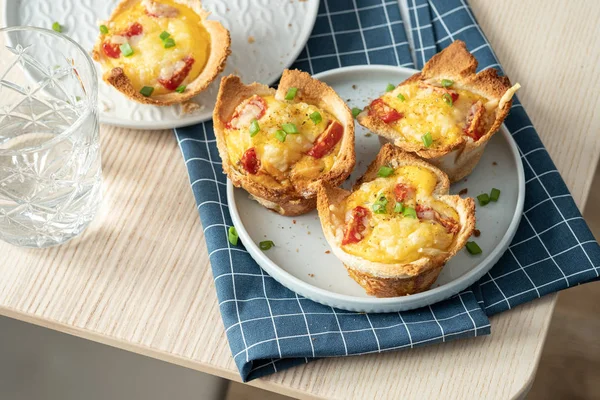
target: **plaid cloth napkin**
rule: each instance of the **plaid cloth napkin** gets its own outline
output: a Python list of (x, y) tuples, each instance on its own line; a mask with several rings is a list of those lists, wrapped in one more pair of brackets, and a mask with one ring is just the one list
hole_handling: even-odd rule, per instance
[[(355, 355), (393, 350), (490, 333), (489, 316), (550, 293), (598, 278), (600, 271), (600, 249), (581, 216), (568, 190), (520, 103), (516, 99), (506, 123), (518, 145), (525, 169), (526, 197), (523, 217), (514, 240), (497, 265), (475, 285), (454, 297), (429, 307), (403, 313), (367, 314), (338, 310), (315, 303), (286, 289), (261, 270), (241, 245), (231, 246), (227, 239), (227, 230), (232, 224), (226, 201), (226, 177), (222, 172), (211, 121), (175, 131), (184, 157), (206, 237), (221, 312), (232, 353), (244, 382), (320, 357)], [(497, 59), (464, 0), (408, 0), (409, 21), (403, 21), (397, 0), (322, 0), (312, 35), (293, 67), (314, 73), (343, 66), (362, 64), (386, 64), (421, 68), (429, 58), (457, 39), (463, 40), (479, 61), (479, 69), (500, 68)], [(415, 66), (405, 31), (404, 23), (410, 23)]]

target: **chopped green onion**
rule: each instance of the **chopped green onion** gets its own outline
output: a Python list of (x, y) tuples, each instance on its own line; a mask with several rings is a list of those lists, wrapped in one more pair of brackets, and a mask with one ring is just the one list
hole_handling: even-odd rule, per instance
[(102, 34), (107, 34), (108, 32), (108, 27), (105, 25), (100, 25), (99, 29)]
[(124, 57), (128, 57), (134, 54), (134, 52), (129, 43), (124, 43), (120, 45), (120, 49)]
[(164, 41), (165, 40), (171, 36), (169, 32), (164, 31), (159, 35), (160, 39)]
[(491, 190), (490, 196), (490, 200), (495, 202), (498, 200), (501, 193), (500, 189), (494, 188)]
[(274, 242), (270, 240), (265, 240), (267, 241), (261, 241), (259, 244), (259, 248), (262, 250), (268, 250), (272, 247), (275, 246)]
[(384, 196), (380, 196), (377, 201), (373, 203), (372, 208), (373, 212), (377, 214), (384, 214), (386, 213), (386, 209), (388, 202), (387, 198)]
[(57, 32), (61, 33), (63, 28), (58, 22), (54, 22), (52, 25), (52, 29)]
[(386, 166), (382, 166), (378, 171), (378, 176), (381, 177), (388, 177), (393, 174), (394, 170), (393, 168)]
[(186, 85), (181, 85), (179, 86), (174, 90), (179, 93), (183, 93), (185, 91), (186, 87)]
[(388, 84), (386, 88), (386, 92), (389, 92), (395, 89), (395, 86), (394, 85), (390, 83), (391, 84)]
[(322, 117), (320, 113), (316, 111), (309, 115), (311, 120), (312, 120), (314, 124), (317, 124), (321, 122), (322, 121)]
[(174, 39), (170, 38), (167, 38), (167, 39), (163, 41), (164, 48), (168, 48), (175, 47), (176, 44), (175, 43)]
[(291, 123), (286, 123), (281, 126), (283, 130), (286, 134), (297, 134), (299, 133), (295, 124)]
[(150, 97), (154, 90), (154, 88), (153, 87), (145, 86), (140, 90), (140, 93), (146, 97)]
[(234, 226), (230, 226), (228, 230), (228, 239), (231, 244), (235, 246), (236, 244), (237, 246), (238, 242), (239, 237), (235, 227)]
[(473, 255), (481, 254), (482, 252), (481, 248), (477, 245), (477, 243), (473, 241), (470, 241), (466, 243), (466, 247), (468, 252)]
[(282, 130), (277, 130), (275, 133), (276, 138), (281, 142), (285, 142), (287, 134)]
[(422, 140), (426, 148), (429, 148), (433, 142), (433, 140), (432, 136), (430, 132), (427, 132), (426, 134), (422, 136)]
[(442, 87), (447, 88), (451, 87), (453, 85), (454, 81), (447, 79), (442, 79), (441, 82)]
[(77, 102), (81, 101), (81, 97), (80, 96), (76, 96), (75, 99)]
[(363, 111), (360, 108), (354, 107), (352, 109), (352, 114), (353, 118), (355, 118)]
[(253, 119), (250, 124), (249, 131), (251, 137), (255, 136), (260, 130), (260, 127), (258, 121), (255, 119)]
[(399, 93), (397, 97), (399, 99), (404, 102), (406, 100), (405, 96), (401, 93)]
[(402, 203), (397, 201), (394, 207), (394, 212), (397, 213), (402, 213), (404, 209), (404, 207)]
[(442, 97), (443, 97), (445, 103), (449, 105), (449, 106), (453, 106), (453, 102), (452, 97), (449, 93), (444, 93)]
[(480, 206), (484, 206), (488, 204), (490, 202), (490, 198), (488, 194), (486, 193), (484, 193), (479, 195), (478, 194), (477, 198), (479, 202)]
[(285, 100), (293, 100), (295, 97), (298, 89), (294, 87), (290, 87), (287, 92), (285, 96)]
[(416, 211), (414, 208), (410, 207), (405, 207), (402, 212), (405, 217), (408, 217), (416, 219), (417, 217)]

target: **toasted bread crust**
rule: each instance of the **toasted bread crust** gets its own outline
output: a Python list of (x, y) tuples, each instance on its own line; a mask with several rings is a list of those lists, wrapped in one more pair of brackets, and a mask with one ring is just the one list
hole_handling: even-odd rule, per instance
[[(213, 125), (223, 169), (235, 186), (244, 188), (262, 205), (283, 215), (291, 216), (303, 214), (315, 209), (317, 187), (322, 182), (335, 187), (341, 184), (350, 174), (355, 164), (354, 139), (354, 124), (351, 112), (343, 100), (326, 84), (312, 78), (309, 74), (296, 70), (284, 70), (277, 91), (259, 83), (244, 85), (239, 77), (232, 75), (223, 77), (213, 115)], [(299, 101), (315, 105), (330, 112), (345, 127), (338, 155), (331, 170), (312, 181), (294, 180), (291, 185), (283, 187), (266, 186), (244, 174), (231, 164), (225, 139), (225, 122), (230, 119), (236, 107), (245, 99), (253, 95), (271, 95), (282, 101), (289, 87), (295, 87), (299, 89), (295, 99)]]
[(335, 233), (337, 228), (332, 219), (330, 206), (338, 204), (351, 193), (339, 188), (335, 188), (325, 185), (320, 185), (318, 192), (317, 207), (325, 237), (337, 257), (342, 261), (352, 277), (370, 294), (379, 297), (389, 297), (414, 293), (425, 290), (430, 287), (446, 262), (463, 247), (475, 228), (475, 204), (473, 199), (469, 198), (463, 199), (458, 196), (448, 194), (450, 183), (449, 179), (442, 171), (423, 160), (409, 154), (390, 144), (386, 144), (363, 176), (357, 182), (353, 190), (357, 189), (361, 184), (376, 179), (379, 168), (384, 165), (390, 165), (395, 168), (405, 165), (415, 165), (427, 168), (433, 172), (438, 178), (438, 182), (433, 192), (432, 197), (447, 204), (455, 209), (459, 215), (460, 229), (456, 236), (452, 245), (445, 253), (431, 257), (424, 257), (409, 263), (402, 263), (390, 264), (374, 262), (346, 253), (341, 247), (341, 240)]
[[(130, 80), (125, 74), (122, 68), (117, 67), (103, 73), (103, 80), (131, 99), (140, 103), (161, 106), (165, 106), (183, 103), (189, 100), (207, 88), (225, 68), (227, 59), (230, 53), (231, 40), (229, 32), (220, 22), (206, 19), (210, 14), (203, 9), (199, 0), (175, 0), (181, 4), (186, 5), (199, 15), (205, 28), (211, 37), (210, 50), (210, 55), (204, 68), (196, 78), (187, 85), (186, 90), (182, 93), (174, 92), (147, 97), (134, 88)], [(109, 19), (111, 20), (141, 0), (122, 0), (113, 11)], [(95, 61), (100, 62), (102, 58), (101, 49), (102, 41), (100, 35), (92, 51), (92, 56)]]
[[(477, 142), (464, 135), (460, 141), (433, 149), (427, 149), (424, 145), (403, 140), (393, 128), (376, 117), (368, 115), (367, 109), (358, 115), (357, 119), (360, 124), (379, 135), (387, 139), (402, 150), (413, 153), (433, 163), (447, 173), (451, 182), (455, 182), (470, 174), (481, 156), (483, 149), (491, 138), (498, 130), (508, 114), (512, 104), (512, 99), (495, 108), (495, 120), (486, 133)], [(450, 79), (454, 81), (453, 87), (467, 90), (491, 100), (496, 100), (500, 105), (500, 100), (511, 87), (509, 79), (504, 76), (498, 76), (497, 71), (492, 68), (476, 73), (477, 61), (473, 55), (469, 53), (464, 42), (456, 40), (445, 49), (431, 58), (425, 65), (422, 71), (412, 76), (398, 86), (408, 85), (421, 81), (441, 81), (441, 79)], [(475, 157), (472, 153), (478, 153)]]

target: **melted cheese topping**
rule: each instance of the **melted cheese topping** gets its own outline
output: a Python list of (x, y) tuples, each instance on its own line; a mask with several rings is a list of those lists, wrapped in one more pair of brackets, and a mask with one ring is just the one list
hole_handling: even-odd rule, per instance
[[(458, 93), (458, 99), (450, 105), (445, 101), (441, 87), (434, 89), (423, 87), (419, 82), (407, 85), (403, 85), (382, 96), (385, 103), (404, 115), (403, 118), (389, 124), (400, 133), (405, 140), (423, 144), (423, 137), (427, 132), (431, 133), (433, 142), (430, 148), (435, 148), (455, 143), (461, 140), (471, 106), (480, 100), (485, 104), (488, 100), (483, 97), (468, 91), (452, 87), (448, 88)], [(398, 94), (402, 94), (406, 100), (402, 101), (398, 98)]]
[[(313, 105), (302, 103), (295, 103), (277, 100), (272, 96), (262, 96), (267, 104), (266, 112), (258, 121), (261, 130), (251, 138), (249, 130), (250, 125), (248, 121), (239, 129), (226, 129), (225, 136), (231, 164), (244, 171), (238, 163), (247, 149), (254, 147), (261, 164), (261, 172), (256, 175), (248, 175), (259, 181), (264, 185), (283, 186), (290, 185), (294, 178), (315, 179), (332, 169), (341, 145), (341, 139), (335, 146), (331, 152), (321, 158), (315, 158), (305, 154), (327, 127), (330, 121), (335, 119), (331, 114)], [(296, 125), (299, 134), (288, 134), (284, 142), (279, 141), (275, 135), (284, 123), (292, 123)], [(308, 117), (315, 112), (319, 112), (323, 119), (317, 125)]]
[[(416, 188), (415, 198), (404, 203), (405, 206), (415, 207), (416, 203), (429, 206), (443, 215), (459, 221), (458, 213), (446, 203), (432, 199), (431, 195), (437, 183), (437, 177), (429, 169), (417, 166), (403, 166), (395, 169), (394, 174), (388, 177), (381, 177), (363, 184), (349, 196), (345, 200), (338, 209), (337, 220), (346, 221), (354, 207), (363, 206), (371, 211), (368, 220), (368, 225), (361, 242), (342, 245), (343, 250), (350, 254), (375, 262), (384, 263), (408, 263), (423, 257), (431, 256), (445, 252), (453, 243), (456, 234), (450, 233), (438, 222), (408, 217), (394, 211), (395, 202), (394, 193), (394, 188), (398, 182)], [(379, 214), (372, 212), (372, 206), (383, 194), (388, 200), (386, 214)]]
[[(109, 33), (103, 36), (102, 42), (122, 43), (128, 42), (135, 53), (129, 57), (109, 58), (101, 50), (103, 67), (110, 70), (116, 67), (122, 68), (136, 90), (140, 90), (144, 86), (154, 87), (153, 95), (171, 92), (158, 83), (159, 76), (170, 76), (175, 70), (176, 64), (186, 57), (192, 55), (194, 62), (192, 68), (182, 84), (186, 85), (197, 77), (205, 67), (210, 53), (210, 36), (202, 23), (200, 16), (187, 6), (177, 3), (172, 0), (158, 0), (153, 6), (158, 7), (164, 5), (177, 9), (177, 15), (172, 17), (154, 17), (147, 14), (145, 5), (139, 2), (116, 16), (108, 25)], [(118, 34), (126, 31), (135, 22), (142, 24), (143, 34), (128, 38)], [(159, 36), (164, 31), (168, 32), (174, 40), (176, 45), (170, 48), (164, 48), (163, 42)]]

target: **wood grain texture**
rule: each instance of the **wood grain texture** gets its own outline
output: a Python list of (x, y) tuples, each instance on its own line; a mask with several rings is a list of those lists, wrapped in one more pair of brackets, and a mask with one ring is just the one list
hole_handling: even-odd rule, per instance
[(596, 165), (600, 156), (600, 88), (600, 3), (596, 0), (583, 0), (575, 2), (565, 2), (560, 0), (534, 1), (507, 0), (499, 1), (471, 0), (470, 4), (478, 21), (489, 40), (500, 62), (512, 82), (520, 82), (523, 86), (518, 95), (571, 192), (578, 206), (582, 211), (585, 206)]
[[(235, 380), (239, 380), (220, 318), (204, 238), (182, 158), (171, 131), (134, 131), (103, 126), (101, 130), (105, 199), (99, 215), (82, 236), (60, 247), (43, 250), (27, 250), (0, 243), (0, 314)], [(525, 86), (520, 96), (581, 208), (585, 202), (599, 149), (598, 124), (598, 6), (594, 2), (565, 11), (563, 2), (537, 0), (528, 2), (472, 0), (474, 11), (511, 77)], [(492, 336), (379, 355), (321, 360), (251, 382), (255, 386), (299, 398), (506, 398), (522, 396), (531, 384), (547, 331), (556, 297), (552, 295), (492, 318)]]

